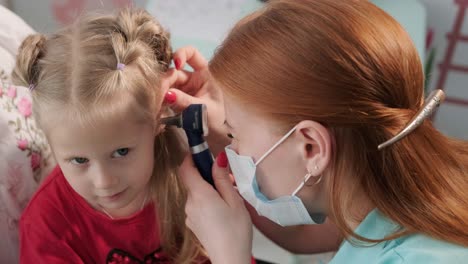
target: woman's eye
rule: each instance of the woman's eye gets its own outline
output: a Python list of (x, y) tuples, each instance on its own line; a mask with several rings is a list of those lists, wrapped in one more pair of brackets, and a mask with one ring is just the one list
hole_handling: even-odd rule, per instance
[(227, 135), (229, 138), (234, 139), (234, 136), (230, 133), (227, 134)]
[(86, 158), (78, 157), (75, 158), (74, 157), (71, 161), (72, 164), (78, 165), (82, 165), (90, 161)]
[(122, 157), (126, 156), (129, 152), (129, 148), (123, 148), (116, 150), (113, 154), (112, 156), (116, 158), (121, 157)]

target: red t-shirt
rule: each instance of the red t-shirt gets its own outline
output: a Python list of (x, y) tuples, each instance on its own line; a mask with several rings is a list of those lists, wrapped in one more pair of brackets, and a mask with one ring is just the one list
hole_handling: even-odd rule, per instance
[(29, 203), (20, 220), (20, 263), (45, 263), (49, 264), (58, 263), (168, 263), (160, 251), (160, 241), (156, 224), (156, 216), (154, 204), (150, 203), (141, 211), (127, 218), (113, 220), (104, 214), (95, 210), (79, 195), (73, 190), (64, 177), (62, 172), (58, 166), (46, 179)]

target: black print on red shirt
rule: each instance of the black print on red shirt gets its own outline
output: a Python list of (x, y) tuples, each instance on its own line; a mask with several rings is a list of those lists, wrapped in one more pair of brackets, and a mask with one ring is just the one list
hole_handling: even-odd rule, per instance
[(149, 254), (145, 256), (144, 260), (141, 260), (122, 250), (118, 249), (112, 249), (108, 254), (106, 260), (106, 264), (169, 264), (171, 263), (168, 257), (163, 253), (161, 248), (158, 249)]

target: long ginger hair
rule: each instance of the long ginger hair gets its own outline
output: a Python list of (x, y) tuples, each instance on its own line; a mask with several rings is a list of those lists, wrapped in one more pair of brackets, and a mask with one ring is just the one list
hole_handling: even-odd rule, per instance
[[(468, 246), (468, 142), (447, 138), (434, 128), (431, 121), (427, 120), (406, 138), (380, 151), (376, 147), (393, 136), (402, 129), (420, 108), (423, 102), (424, 73), (420, 58), (407, 32), (390, 16), (367, 0), (338, 1), (334, 0), (283, 0), (270, 2), (262, 9), (246, 17), (235, 26), (217, 51), (209, 66), (213, 76), (228, 95), (276, 120), (285, 132), (302, 120), (315, 120), (328, 128), (334, 140), (333, 159), (323, 176), (327, 179), (330, 216), (345, 236), (367, 242), (377, 242), (396, 238), (409, 233), (422, 233), (434, 238)], [(374, 240), (359, 236), (345, 223), (344, 212), (354, 200), (356, 190), (363, 192), (380, 212), (403, 227), (402, 231), (397, 232), (382, 240)], [(344, 186), (344, 177), (351, 177), (353, 184)]]

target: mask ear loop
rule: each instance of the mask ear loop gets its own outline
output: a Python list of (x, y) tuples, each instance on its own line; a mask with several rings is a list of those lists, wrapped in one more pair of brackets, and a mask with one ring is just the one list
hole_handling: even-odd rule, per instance
[[(322, 181), (323, 175), (320, 175), (316, 181), (314, 183), (310, 184), (306, 184), (307, 181), (312, 177), (316, 177), (318, 176), (314, 176), (311, 172), (309, 172), (304, 176), (303, 180), (299, 186), (293, 191), (292, 196), (296, 195), (303, 186), (308, 186), (308, 187), (317, 185), (318, 184)], [(316, 170), (318, 170), (318, 167), (316, 166), (313, 168)]]
[[(322, 173), (320, 176), (314, 183), (310, 184), (306, 184), (306, 183), (311, 176), (313, 177), (317, 177), (318, 176), (313, 176), (312, 173), (309, 172), (308, 175), (310, 174), (311, 175), (307, 177), (307, 174), (306, 177), (304, 179), (304, 185), (309, 187), (314, 186), (318, 184), (322, 181), (323, 175)], [(319, 168), (318, 166), (314, 166), (314, 170), (316, 170), (316, 172)]]
[(273, 151), (281, 144), (296, 130), (297, 126), (298, 125), (296, 125), (274, 145), (262, 156), (255, 162), (255, 165), (257, 165), (260, 163)]

